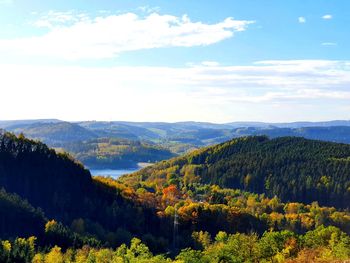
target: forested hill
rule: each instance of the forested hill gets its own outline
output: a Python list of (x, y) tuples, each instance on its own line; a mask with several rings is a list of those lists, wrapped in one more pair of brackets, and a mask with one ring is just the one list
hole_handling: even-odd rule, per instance
[[(138, 235), (155, 231), (159, 227), (158, 220), (152, 209), (143, 208), (135, 202), (125, 197), (122, 188), (117, 190), (92, 178), (89, 171), (66, 154), (58, 154), (53, 150), (48, 148), (45, 144), (27, 139), (21, 136), (17, 137), (8, 133), (0, 133), (0, 188), (4, 189), (0, 194), (0, 237), (15, 237), (19, 232), (23, 235), (29, 233), (38, 235), (37, 229), (44, 226), (31, 223), (43, 221), (44, 216), (34, 211), (34, 207), (40, 209), (48, 219), (54, 219), (68, 226), (74, 225), (78, 222), (81, 229), (83, 227), (86, 236), (93, 236), (110, 244), (118, 243), (131, 233)], [(117, 236), (116, 231), (123, 228), (123, 233)], [(24, 204), (17, 207), (13, 205), (20, 202)], [(21, 219), (32, 218), (24, 223)], [(17, 200), (27, 199), (28, 203)], [(12, 193), (16, 193), (19, 197), (13, 197)], [(65, 245), (73, 245), (67, 241)], [(9, 206), (13, 212), (9, 213)]]
[[(80, 247), (84, 244), (98, 243), (110, 247), (130, 242), (131, 237), (139, 237), (147, 241), (153, 251), (164, 252), (170, 248), (173, 235), (173, 218), (165, 217), (158, 213), (163, 211), (169, 203), (161, 196), (144, 188), (134, 189), (108, 178), (92, 178), (88, 170), (65, 154), (58, 154), (43, 143), (30, 140), (22, 136), (17, 137), (9, 133), (0, 133), (0, 238), (13, 238), (17, 236), (26, 237), (33, 235), (38, 236), (40, 243), (46, 246), (58, 245), (63, 248), (74, 247)], [(212, 222), (219, 212), (218, 208), (208, 211), (202, 221), (196, 225), (183, 219), (178, 231), (183, 240), (179, 243), (182, 247), (191, 243), (191, 231), (208, 230), (216, 233), (220, 230), (247, 232), (252, 231), (262, 233), (266, 228), (266, 223), (244, 211), (222, 211), (224, 217), (235, 216), (228, 221), (224, 220), (213, 225), (205, 222)], [(2, 249), (0, 240), (0, 263)], [(187, 224), (193, 224), (190, 229)]]
[[(124, 139), (112, 138), (100, 138), (86, 141), (66, 143), (63, 148), (88, 167), (102, 169), (106, 168), (117, 169), (138, 167), (138, 163), (146, 162), (150, 163), (159, 162), (157, 161), (168, 159), (175, 156), (175, 154), (164, 148), (156, 145), (144, 142)], [(60, 147), (55, 149), (60, 150)]]
[(269, 196), (276, 195), (284, 201), (296, 201), (308, 203), (318, 200), (319, 204), (344, 208), (350, 208), (350, 145), (325, 142), (294, 137), (286, 137), (270, 139), (264, 136), (255, 136), (236, 139), (210, 147), (199, 150), (184, 156), (161, 162), (156, 165), (148, 167), (130, 176), (125, 176), (122, 180), (131, 184), (137, 181), (143, 180), (160, 184), (168, 184), (170, 179), (175, 182), (180, 181), (185, 187), (197, 182), (208, 184), (216, 184), (223, 187), (243, 189), (252, 192), (265, 193)]
[(84, 200), (82, 196), (92, 192), (92, 180), (89, 171), (84, 169), (82, 165), (72, 161), (68, 155), (64, 154), (57, 154), (54, 150), (50, 149), (44, 144), (26, 139), (22, 137), (17, 138), (13, 135), (6, 133), (0, 136), (0, 186), (5, 188), (9, 192), (14, 192), (27, 199), (35, 206), (39, 206), (45, 210), (50, 216), (60, 214), (62, 219), (66, 218), (71, 213), (80, 213), (81, 205), (74, 207), (74, 203), (81, 204)]
[(67, 142), (82, 141), (97, 138), (97, 135), (92, 131), (86, 129), (77, 124), (68, 122), (57, 121), (53, 122), (42, 122), (38, 121), (38, 122), (21, 124), (21, 123), (10, 126), (5, 126), (4, 128), (9, 131), (13, 132), (17, 134), (24, 133), (26, 137), (39, 140), (49, 144), (53, 146), (59, 145), (63, 142)]

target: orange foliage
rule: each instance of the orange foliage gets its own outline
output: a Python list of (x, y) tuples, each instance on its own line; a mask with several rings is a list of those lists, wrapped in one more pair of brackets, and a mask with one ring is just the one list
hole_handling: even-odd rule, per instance
[(176, 203), (181, 196), (181, 194), (179, 190), (177, 189), (176, 185), (171, 185), (163, 189), (162, 192), (163, 194), (162, 199), (165, 203), (167, 205), (171, 204), (172, 205)]
[(299, 217), (298, 214), (292, 213), (290, 214), (286, 214), (285, 216), (287, 220), (292, 221), (296, 221), (298, 218)]
[(295, 202), (293, 203), (289, 203), (285, 205), (285, 211), (286, 213), (295, 214), (299, 212), (299, 208), (303, 205), (299, 203), (295, 203)]
[(284, 217), (284, 215), (276, 212), (272, 212), (270, 215), (270, 219), (272, 222), (276, 222), (280, 224)]

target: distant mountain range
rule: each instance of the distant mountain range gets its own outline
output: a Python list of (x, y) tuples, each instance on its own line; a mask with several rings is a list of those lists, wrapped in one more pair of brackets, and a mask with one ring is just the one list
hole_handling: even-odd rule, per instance
[[(67, 122), (55, 119), (40, 119), (38, 120), (26, 120), (0, 121), (0, 128), (17, 134), (22, 133), (27, 137), (43, 141), (52, 147), (61, 148), (71, 153), (77, 158), (85, 156), (79, 159), (86, 165), (91, 167), (105, 165), (109, 168), (135, 166), (137, 162), (152, 162), (167, 159), (177, 154), (181, 154), (198, 148), (223, 142), (238, 137), (254, 135), (265, 135), (272, 138), (285, 136), (302, 137), (310, 139), (343, 143), (350, 143), (350, 120), (336, 120), (324, 122), (267, 123), (261, 122), (236, 122), (220, 124), (201, 122), (178, 122), (174, 123), (158, 122), (136, 122), (114, 121), (110, 122), (96, 121)], [(101, 139), (113, 139), (113, 145), (107, 140), (102, 143)], [(136, 149), (134, 141), (138, 142)]]
[(320, 127), (341, 126), (350, 126), (350, 120), (330, 120), (332, 121), (314, 122), (305, 122), (307, 121), (301, 122), (280, 123), (275, 123), (255, 122), (235, 122), (229, 123), (227, 124), (233, 127), (260, 127), (264, 128), (268, 127), (289, 128), (311, 127)]
[[(73, 123), (81, 124), (84, 126), (91, 126), (91, 128), (100, 128), (105, 127), (111, 125), (124, 125), (131, 126), (148, 128), (155, 127), (159, 127), (164, 128), (169, 126), (182, 128), (189, 127), (212, 128), (216, 128), (223, 129), (221, 128), (254, 127), (270, 127), (289, 128), (312, 127), (319, 127), (342, 126), (350, 126), (350, 120), (329, 120), (331, 121), (311, 122), (307, 121), (293, 122), (278, 123), (266, 122), (251, 122), (247, 121), (224, 123), (223, 124), (206, 122), (197, 122), (193, 121), (177, 122), (172, 123), (170, 122), (139, 122), (117, 121), (82, 121), (70, 122)], [(0, 127), (4, 128), (7, 127), (21, 126), (25, 126), (36, 123), (53, 123), (66, 122), (58, 119), (32, 119), (30, 120), (0, 120)]]

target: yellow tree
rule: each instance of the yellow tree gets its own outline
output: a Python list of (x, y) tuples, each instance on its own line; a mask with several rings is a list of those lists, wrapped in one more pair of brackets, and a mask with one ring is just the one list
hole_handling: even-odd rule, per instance
[(54, 246), (46, 256), (45, 261), (45, 263), (64, 263), (64, 260), (63, 255), (61, 251), (61, 248), (57, 246)]

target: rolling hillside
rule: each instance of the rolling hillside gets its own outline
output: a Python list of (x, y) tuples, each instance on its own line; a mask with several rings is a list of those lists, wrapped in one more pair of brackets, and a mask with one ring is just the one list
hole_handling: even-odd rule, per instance
[(163, 147), (154, 144), (143, 142), (124, 139), (110, 138), (99, 138), (91, 140), (79, 142), (65, 143), (63, 150), (67, 151), (73, 155), (78, 160), (90, 168), (94, 168), (105, 169), (105, 168), (114, 169), (129, 168), (138, 167), (138, 163), (153, 163), (176, 156), (171, 151)]
[[(88, 170), (64, 154), (59, 154), (42, 143), (29, 140), (20, 136), (19, 138), (11, 134), (0, 134), (0, 188), (4, 188), (9, 193), (14, 193), (27, 200), (30, 205), (26, 210), (33, 210), (29, 207), (39, 207), (49, 219), (54, 219), (70, 226), (74, 220), (81, 218), (85, 220), (85, 233), (95, 234), (99, 239), (105, 240), (109, 231), (116, 231), (119, 226), (132, 232), (143, 233), (144, 224), (139, 224), (139, 220), (145, 219), (141, 211), (136, 208), (140, 206), (123, 197), (120, 192), (114, 191), (106, 185), (93, 180)], [(148, 220), (157, 222), (157, 217), (149, 215)], [(28, 221), (29, 226), (33, 229), (37, 228)], [(146, 208), (144, 213), (149, 213)], [(17, 223), (13, 222), (15, 227)], [(149, 231), (152, 228), (148, 226)]]
[(9, 131), (13, 132), (17, 134), (22, 133), (26, 136), (30, 138), (42, 141), (49, 144), (53, 146), (59, 145), (63, 142), (82, 141), (95, 138), (98, 136), (91, 131), (90, 131), (76, 124), (68, 122), (60, 122), (40, 122), (32, 123), (21, 125), (15, 125), (4, 127)]
[(222, 187), (245, 190), (258, 193), (264, 193), (272, 198), (275, 194), (284, 201), (296, 201), (308, 203), (316, 201), (323, 205), (349, 208), (350, 200), (350, 145), (332, 143), (293, 137), (286, 137), (271, 139), (263, 136), (247, 137), (236, 139), (217, 145), (198, 150), (184, 156), (161, 162), (156, 165), (148, 167), (132, 175), (121, 178), (126, 182), (153, 181), (163, 185), (169, 177), (179, 180), (185, 186), (193, 183), (216, 184)]

